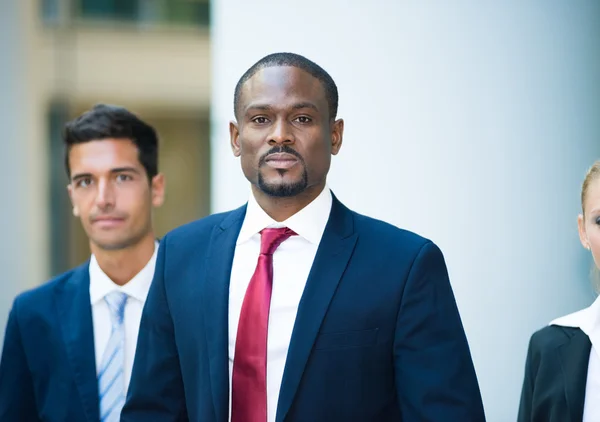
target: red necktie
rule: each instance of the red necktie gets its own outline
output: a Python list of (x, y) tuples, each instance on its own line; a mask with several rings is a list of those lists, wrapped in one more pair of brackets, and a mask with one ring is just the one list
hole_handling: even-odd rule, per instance
[(242, 306), (237, 333), (232, 378), (232, 415), (231, 422), (267, 422), (267, 392), (266, 381), (267, 359), (267, 336), (273, 277), (273, 254), (280, 244), (295, 233), (287, 228), (267, 228), (261, 231), (261, 249), (256, 268), (248, 286)]

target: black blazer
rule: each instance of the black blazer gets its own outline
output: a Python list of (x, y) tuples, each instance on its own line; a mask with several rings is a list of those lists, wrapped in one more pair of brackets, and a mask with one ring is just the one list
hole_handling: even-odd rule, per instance
[(584, 404), (591, 343), (587, 335), (578, 328), (555, 326), (548, 326), (533, 334), (530, 341), (526, 363), (524, 380), (518, 416), (518, 422), (581, 422), (583, 417)]

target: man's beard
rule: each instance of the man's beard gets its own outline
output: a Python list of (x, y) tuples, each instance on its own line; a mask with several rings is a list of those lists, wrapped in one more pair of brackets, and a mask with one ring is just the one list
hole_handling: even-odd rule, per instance
[[(286, 145), (280, 145), (272, 148), (259, 159), (259, 168), (257, 185), (261, 191), (270, 196), (275, 197), (292, 197), (300, 194), (308, 187), (308, 176), (304, 159), (299, 153), (292, 148)], [(301, 162), (298, 164), (302, 165), (303, 171), (301, 179), (297, 182), (285, 184), (270, 184), (266, 183), (260, 170), (266, 163), (267, 157), (274, 153), (286, 153), (295, 156)], [(288, 171), (282, 169), (277, 172), (282, 176)]]
[[(257, 184), (260, 190), (266, 194), (273, 197), (292, 197), (301, 194), (308, 187), (308, 177), (306, 168), (304, 168), (301, 179), (292, 183), (272, 184), (266, 183), (262, 175), (259, 171)], [(286, 171), (279, 171), (282, 176)]]

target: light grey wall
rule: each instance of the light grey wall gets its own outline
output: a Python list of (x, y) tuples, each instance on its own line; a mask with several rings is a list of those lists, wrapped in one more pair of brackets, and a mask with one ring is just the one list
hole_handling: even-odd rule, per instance
[(268, 0), (214, 0), (213, 5), (213, 109), (213, 212), (240, 206), (250, 192), (228, 144), (228, 122), (232, 117), (233, 88), (240, 75), (259, 58), (274, 51), (300, 52), (324, 67), (336, 80), (340, 93), (340, 116), (346, 120), (344, 147), (334, 161), (328, 182), (340, 199), (353, 209), (415, 231), (434, 240), (444, 251), (476, 365), (489, 422), (515, 421), (528, 336), (555, 317), (588, 305), (594, 298), (587, 275), (591, 261), (578, 242), (576, 227), (580, 186), (586, 169), (600, 154), (600, 3), (595, 1), (462, 1), (444, 2), (312, 0), (297, 3)]
[(44, 93), (40, 89), (38, 83), (45, 70), (35, 63), (40, 60), (36, 50), (40, 43), (40, 37), (37, 2), (23, 1), (1, 1), (0, 6), (0, 202), (0, 231), (2, 238), (0, 245), (0, 340), (3, 340), (6, 319), (13, 299), (17, 294), (46, 280), (48, 276), (48, 216), (50, 212), (48, 207), (47, 136)]
[(23, 178), (27, 177), (25, 168), (26, 160), (26, 151), (22, 128), (24, 107), (24, 79), (25, 47), (23, 41), (22, 32), (19, 28), (20, 19), (18, 14), (20, 6), (18, 1), (2, 1), (0, 5), (0, 74), (0, 126), (1, 130), (0, 143), (0, 231), (2, 238), (0, 245), (0, 328), (0, 341), (3, 338), (7, 315), (12, 301), (25, 277), (27, 266), (33, 264), (27, 259), (26, 240), (23, 233), (25, 222), (26, 207)]

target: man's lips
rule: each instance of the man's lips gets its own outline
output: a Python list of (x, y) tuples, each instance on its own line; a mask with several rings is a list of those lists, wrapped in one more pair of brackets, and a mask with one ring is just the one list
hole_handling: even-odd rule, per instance
[(118, 225), (124, 222), (124, 218), (114, 217), (98, 217), (92, 220), (92, 224), (99, 225), (105, 227), (109, 227)]
[(267, 165), (273, 168), (280, 169), (289, 169), (295, 165), (300, 161), (294, 155), (286, 153), (273, 153), (266, 157), (265, 161), (266, 165)]

